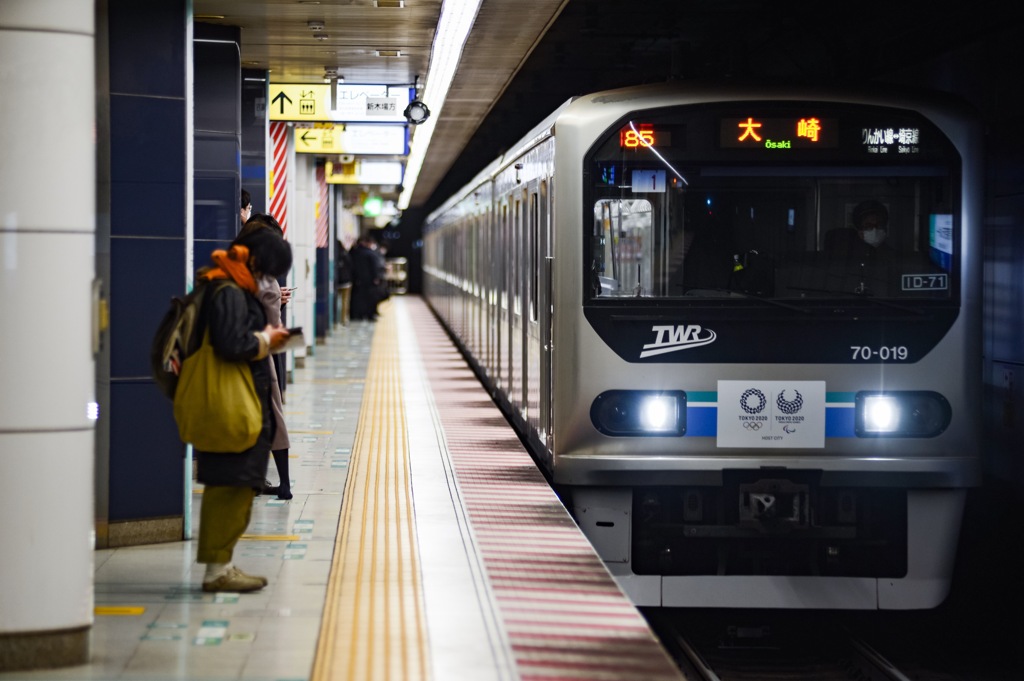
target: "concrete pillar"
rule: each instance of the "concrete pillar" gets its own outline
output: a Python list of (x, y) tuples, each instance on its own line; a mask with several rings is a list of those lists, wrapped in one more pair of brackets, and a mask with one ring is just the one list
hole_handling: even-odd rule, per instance
[(71, 0), (6, 0), (0, 4), (0, 146), (5, 160), (0, 166), (0, 314), (4, 327), (0, 342), (0, 478), (7, 482), (0, 497), (3, 555), (0, 561), (0, 671), (81, 664), (89, 658), (88, 636), (93, 620), (93, 529), (94, 431), (98, 408), (95, 396), (95, 363), (99, 331), (95, 275), (96, 168), (94, 43), (94, 4)]
[(293, 144), (294, 161), (290, 177), (294, 184), (291, 193), (290, 214), (293, 216), (287, 237), (292, 246), (294, 261), (293, 266), (294, 286), (298, 287), (289, 306), (293, 309), (294, 325), (303, 327), (307, 345), (306, 349), (297, 349), (294, 353), (297, 368), (304, 366), (306, 355), (311, 355), (315, 336), (316, 266), (316, 221), (314, 209), (317, 194), (315, 173), (316, 165), (316, 155), (295, 153)]

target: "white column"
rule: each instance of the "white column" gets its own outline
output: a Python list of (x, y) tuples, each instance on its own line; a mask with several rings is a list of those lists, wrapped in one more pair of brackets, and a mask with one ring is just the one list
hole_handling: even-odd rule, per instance
[(0, 166), (0, 414), (0, 479), (7, 481), (0, 502), (2, 557), (0, 561), (0, 670), (76, 664), (88, 659), (88, 633), (93, 620), (95, 361), (93, 303), (96, 208), (95, 43), (93, 2), (78, 0), (3, 0), (0, 4), (0, 140), (4, 161)]
[[(296, 183), (290, 191), (291, 205), (289, 209), (294, 218), (289, 229), (289, 240), (293, 249), (293, 266), (294, 284), (297, 288), (293, 301), (294, 325), (303, 327), (307, 346), (314, 344), (314, 308), (316, 297), (316, 283), (314, 275), (316, 262), (315, 245), (315, 222), (314, 203), (316, 199), (315, 158), (312, 154), (297, 154), (293, 155), (294, 162), (291, 167), (295, 170), (289, 177)], [(296, 360), (302, 361), (307, 355), (306, 349), (297, 349), (294, 354)]]

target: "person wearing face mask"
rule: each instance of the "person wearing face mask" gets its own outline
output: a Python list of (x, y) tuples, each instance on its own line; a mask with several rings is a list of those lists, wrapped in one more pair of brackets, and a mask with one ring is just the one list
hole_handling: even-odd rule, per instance
[(894, 252), (888, 241), (888, 227), (889, 213), (885, 205), (873, 198), (858, 203), (850, 213), (851, 226), (832, 230), (825, 235), (824, 249), (833, 263), (833, 275), (830, 288), (837, 287), (843, 291), (860, 295), (886, 295), (894, 270)]
[(833, 230), (826, 234), (825, 243), (825, 251), (831, 255), (864, 259), (874, 259), (882, 253), (879, 249), (886, 252), (890, 250), (886, 242), (888, 235), (888, 211), (882, 203), (876, 200), (866, 200), (856, 204), (851, 213), (852, 226)]
[(852, 216), (855, 227), (861, 240), (870, 247), (877, 249), (885, 243), (888, 233), (888, 211), (882, 203), (874, 200), (868, 200), (860, 203), (853, 209)]

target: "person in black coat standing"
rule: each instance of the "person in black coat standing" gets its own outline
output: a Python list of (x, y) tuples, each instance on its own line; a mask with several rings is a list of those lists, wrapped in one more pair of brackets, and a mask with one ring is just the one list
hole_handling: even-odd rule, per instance
[[(254, 498), (263, 489), (276, 426), (272, 408), (272, 378), (267, 354), (287, 341), (289, 333), (282, 325), (269, 325), (263, 303), (258, 298), (258, 280), (265, 276), (276, 277), (287, 273), (293, 263), (290, 245), (271, 229), (258, 229), (238, 236), (228, 249), (213, 251), (213, 266), (199, 270), (196, 279), (199, 286), (215, 286), (205, 300), (200, 315), (200, 325), (209, 332), (209, 339), (215, 353), (228, 362), (247, 362), (261, 406), (262, 424), (256, 443), (243, 452), (209, 452), (196, 449), (197, 478), (204, 486), (200, 515), (197, 561), (206, 566), (201, 588), (207, 592), (247, 592), (262, 589), (267, 583), (266, 578), (245, 573), (232, 564), (233, 549), (248, 527)], [(231, 280), (235, 286), (217, 286), (217, 280)]]
[(353, 282), (352, 259), (341, 240), (336, 240), (335, 280), (337, 299), (337, 321), (344, 326), (348, 325), (351, 313), (351, 295)]
[(375, 248), (375, 240), (370, 234), (364, 233), (353, 247), (350, 253), (352, 266), (351, 319), (376, 321), (376, 306), (379, 299), (379, 289), (381, 282), (379, 258)]

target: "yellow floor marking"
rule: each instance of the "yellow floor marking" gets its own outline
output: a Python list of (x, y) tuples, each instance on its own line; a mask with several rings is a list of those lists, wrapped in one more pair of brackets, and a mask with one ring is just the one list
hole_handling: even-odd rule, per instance
[(429, 677), (428, 653), (416, 543), (404, 408), (401, 392), (398, 343), (394, 309), (386, 309), (374, 332), (364, 394), (350, 462), (317, 651), (311, 681), (426, 681)]
[(145, 607), (139, 606), (96, 606), (93, 612), (97, 615), (124, 616), (133, 616), (142, 615), (145, 611)]
[[(322, 378), (318, 379), (308, 379), (300, 382), (308, 384), (327, 385), (335, 384), (339, 385), (361, 383), (366, 380), (363, 378)], [(298, 384), (300, 381), (296, 381)]]
[(269, 541), (296, 541), (301, 537), (298, 535), (266, 535), (244, 534), (239, 538), (242, 540)]

